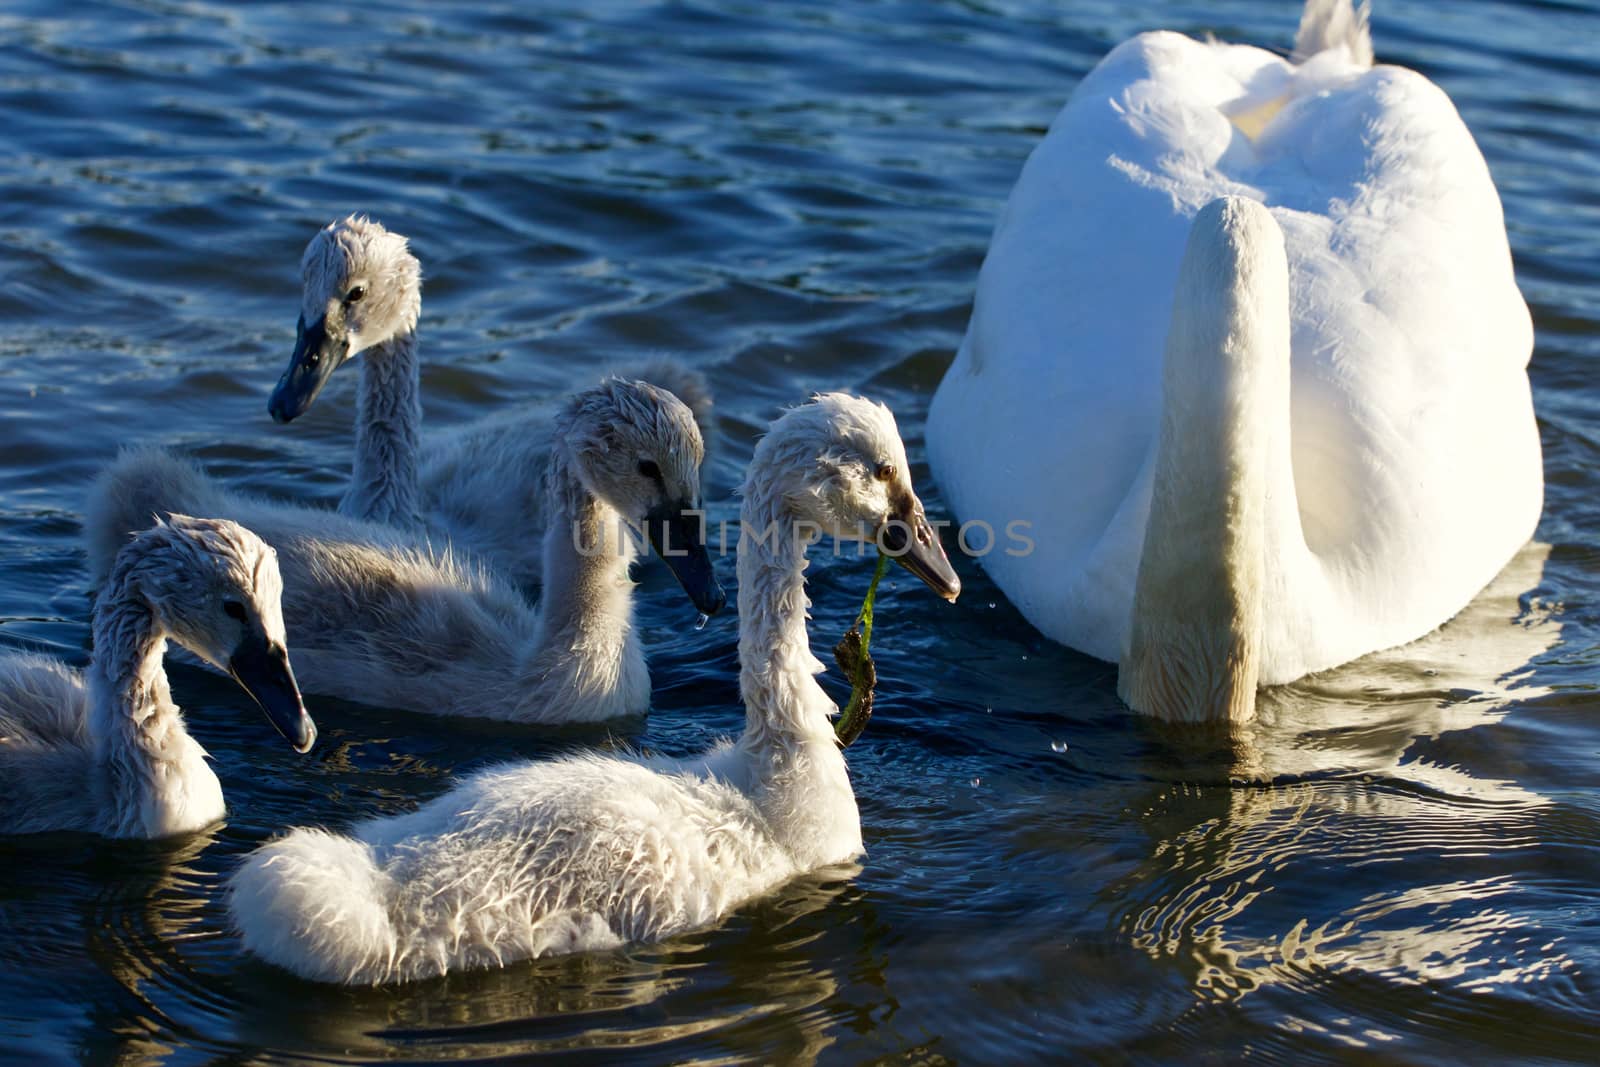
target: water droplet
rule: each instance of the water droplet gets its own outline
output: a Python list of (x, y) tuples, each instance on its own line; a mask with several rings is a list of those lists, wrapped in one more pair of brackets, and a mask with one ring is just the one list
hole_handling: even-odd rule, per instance
[(696, 632), (703, 631), (709, 620), (709, 616), (703, 612), (698, 615), (694, 628)]
[(1052, 742), (1050, 747), (1053, 751), (1059, 754), (1068, 752), (1069, 747), (1066, 742), (1057, 740)]

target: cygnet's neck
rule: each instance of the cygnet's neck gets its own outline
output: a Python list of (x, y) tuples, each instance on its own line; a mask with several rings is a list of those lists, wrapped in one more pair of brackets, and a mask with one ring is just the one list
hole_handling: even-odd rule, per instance
[(737, 562), (738, 585), (740, 688), (746, 707), (746, 729), (740, 743), (744, 746), (821, 745), (837, 755), (837, 747), (829, 714), (836, 709), (814, 678), (826, 668), (811, 652), (806, 627), (809, 600), (805, 593), (806, 547), (780, 492), (752, 477), (745, 484)]
[(418, 471), (421, 413), (417, 332), (411, 328), (362, 353), (352, 479), (338, 509), (345, 515), (410, 528), (421, 520)]
[(220, 786), (197, 745), (186, 733), (179, 708), (173, 703), (162, 663), (166, 647), (165, 633), (147, 604), (130, 590), (130, 567), (118, 566), (99, 595), (93, 623), (94, 653), (88, 673), (90, 734), (107, 792), (102, 810), (110, 818), (110, 836), (160, 836), (209, 824), (221, 816)]
[(1180, 270), (1165, 358), (1162, 410), (1150, 511), (1136, 585), (1129, 646), (1119, 670), (1119, 694), (1133, 709), (1168, 720), (1199, 722), (1243, 721), (1252, 718), (1261, 663), (1268, 559), (1282, 535), (1299, 526), (1290, 455), (1290, 336), (1288, 274), (1282, 233), (1266, 208), (1255, 201), (1230, 198), (1213, 202), (1197, 215)]
[(836, 741), (831, 718), (838, 709), (814, 679), (824, 666), (812, 655), (806, 631), (808, 601), (805, 592), (806, 547), (779, 491), (763, 480), (759, 453), (745, 484), (738, 558), (740, 688), (746, 707), (746, 727), (734, 750), (737, 784), (753, 797), (774, 837), (802, 870), (853, 859), (862, 852), (860, 820), (843, 753)]
[(543, 582), (539, 623), (519, 677), (520, 701), (537, 717), (555, 721), (597, 720), (648, 711), (650, 685), (643, 650), (633, 625), (633, 582), (628, 571), (636, 555), (634, 540), (618, 512), (595, 496), (581, 481), (566, 450), (558, 443), (551, 455), (545, 479), (547, 525), (543, 537)]

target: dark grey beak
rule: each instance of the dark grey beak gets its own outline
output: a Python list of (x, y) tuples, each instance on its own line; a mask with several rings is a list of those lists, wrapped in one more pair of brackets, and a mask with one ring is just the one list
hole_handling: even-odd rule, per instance
[(230, 674), (253, 698), (277, 730), (301, 753), (308, 751), (317, 739), (316, 727), (305, 709), (284, 646), (268, 640), (260, 631), (247, 636), (233, 652), (228, 665)]
[(879, 531), (877, 541), (881, 551), (888, 555), (944, 599), (955, 603), (961, 591), (961, 584), (942, 547), (937, 533), (928, 522), (921, 504), (913, 494), (906, 492), (903, 499), (893, 501), (891, 514)]
[(302, 315), (298, 322), (296, 345), (289, 364), (269, 399), (268, 409), (274, 421), (286, 424), (309, 409), (332, 374), (344, 361), (348, 352), (348, 339), (330, 340), (326, 330), (326, 317), (321, 318), (308, 327)]
[(726, 605), (726, 595), (717, 580), (704, 541), (704, 514), (698, 510), (684, 506), (665, 505), (651, 511), (646, 517), (647, 535), (652, 546), (673, 573), (698, 610), (706, 615), (714, 615)]

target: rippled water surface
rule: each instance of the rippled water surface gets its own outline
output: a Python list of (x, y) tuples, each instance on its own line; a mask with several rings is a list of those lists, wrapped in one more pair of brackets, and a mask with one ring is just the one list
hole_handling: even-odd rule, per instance
[[(1600, 3), (1377, 0), (1379, 58), (1421, 69), (1451, 93), (1490, 159), (1539, 335), (1533, 370), (1550, 487), (1540, 536), (1466, 614), (1429, 639), (1271, 695), (1259, 724), (1233, 740), (1157, 732), (1120, 709), (1112, 668), (1041, 641), (972, 565), (955, 609), (894, 582), (879, 627), (880, 712), (850, 757), (869, 851), (860, 868), (801, 881), (707, 931), (659, 945), (365, 992), (314, 987), (242, 957), (217, 892), (241, 854), (285, 826), (405, 811), (486, 761), (605, 742), (605, 735), (537, 735), (316, 701), (323, 742), (297, 758), (223, 680), (175, 664), (174, 687), (229, 792), (228, 823), (179, 844), (114, 844), (57, 835), (0, 842), (0, 1052), (17, 1063), (160, 1063), (487, 1059), (539, 1052), (604, 1061), (946, 1062), (1328, 1060), (1600, 1060), (1600, 700), (1594, 689), (1600, 616), (1600, 392)], [(729, 493), (759, 431), (780, 407), (824, 386), (868, 392), (896, 408), (931, 509), (943, 507), (919, 459), (926, 402), (959, 341), (990, 228), (1023, 159), (1078, 78), (1115, 41), (1158, 26), (1287, 48), (1298, 12), (1290, 0), (688, 3), (290, 5), (17, 0), (0, 13), (0, 644), (87, 660), (87, 581), (77, 540), (85, 482), (124, 443), (165, 442), (190, 450), (233, 486), (332, 503), (348, 470), (353, 374), (292, 428), (271, 425), (264, 400), (293, 343), (300, 248), (334, 214), (365, 209), (410, 236), (425, 268), (426, 417), (435, 427), (592, 380), (604, 366), (671, 351), (711, 375), (726, 443), (709, 478), (715, 515), (737, 514)], [(657, 678), (657, 710), (625, 740), (685, 753), (739, 728), (732, 619), (703, 631), (658, 567), (643, 572), (642, 611)], [(825, 559), (813, 569), (814, 635), (828, 644), (850, 621), (871, 568)]]

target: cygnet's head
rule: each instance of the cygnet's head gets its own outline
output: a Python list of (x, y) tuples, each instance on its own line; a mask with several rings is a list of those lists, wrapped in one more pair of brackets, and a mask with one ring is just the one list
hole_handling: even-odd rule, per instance
[(354, 214), (330, 224), (313, 236), (302, 257), (302, 305), (295, 348), (288, 367), (269, 400), (269, 412), (276, 421), (289, 422), (310, 408), (323, 386), (339, 367), (360, 352), (414, 330), (420, 313), (421, 269), (404, 236), (386, 230), (380, 223)]
[(282, 584), (275, 551), (246, 528), (227, 520), (203, 519), (174, 514), (137, 535), (121, 550), (113, 572), (121, 571), (127, 592), (144, 600), (167, 635), (212, 665), (231, 674), (264, 711), (270, 721), (299, 752), (306, 752), (316, 740), (316, 729), (305, 709), (288, 659), (281, 605)]
[(570, 469), (586, 489), (635, 528), (642, 525), (652, 546), (671, 570), (699, 610), (709, 616), (722, 608), (727, 599), (715, 576), (705, 544), (705, 522), (700, 493), (700, 467), (705, 454), (701, 434), (690, 409), (672, 393), (645, 382), (612, 378), (572, 396), (557, 416), (551, 436), (556, 447), (565, 451)]
[(777, 491), (793, 520), (841, 541), (871, 541), (945, 599), (955, 601), (961, 586), (912, 486), (904, 447), (892, 414), (886, 406), (842, 393), (827, 393), (780, 416), (756, 448), (744, 489), (746, 496)]

